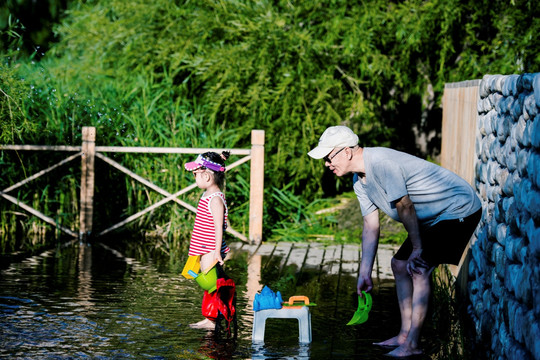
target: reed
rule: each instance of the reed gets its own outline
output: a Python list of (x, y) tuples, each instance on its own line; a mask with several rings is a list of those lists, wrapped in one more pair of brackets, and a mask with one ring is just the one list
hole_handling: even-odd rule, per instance
[(429, 353), (431, 353), (433, 359), (456, 360), (466, 360), (479, 358), (474, 354), (471, 341), (467, 335), (468, 324), (467, 323), (463, 299), (459, 299), (456, 294), (455, 283), (452, 281), (453, 277), (447, 266), (440, 266), (434, 271), (433, 280), (433, 290), (430, 331), (425, 331), (427, 344), (430, 348)]

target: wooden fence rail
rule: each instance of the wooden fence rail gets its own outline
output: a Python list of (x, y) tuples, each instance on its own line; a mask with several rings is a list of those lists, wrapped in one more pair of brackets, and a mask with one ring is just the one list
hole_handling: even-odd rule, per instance
[(455, 83), (449, 83), (445, 85), (442, 101), (443, 112), (442, 127), (441, 160), (441, 165), (446, 168), (456, 173), (473, 185), (474, 177), (475, 145), (478, 113), (477, 110), (477, 105), (479, 97), (478, 92), (478, 86), (481, 80), (471, 80)]
[(200, 154), (210, 151), (220, 152), (224, 150), (230, 151), (231, 155), (239, 155), (244, 157), (226, 167), (228, 171), (251, 160), (250, 188), (249, 239), (229, 226), (226, 231), (243, 241), (257, 244), (262, 241), (263, 196), (264, 188), (264, 148), (265, 134), (263, 130), (252, 130), (251, 136), (252, 148), (248, 149), (175, 148), (171, 147), (132, 147), (96, 146), (96, 129), (92, 127), (82, 127), (82, 146), (7, 145), (0, 145), (0, 150), (39, 151), (64, 151), (76, 153), (54, 165), (0, 191), (0, 197), (6, 199), (67, 234), (76, 237), (76, 233), (70, 229), (61, 226), (51, 218), (28, 205), (21, 202), (16, 198), (7, 193), (26, 184), (35, 179), (81, 156), (81, 171), (80, 216), (79, 238), (84, 239), (93, 233), (93, 224), (94, 184), (95, 178), (94, 163), (96, 157), (151, 189), (164, 196), (165, 198), (95, 235), (99, 236), (104, 235), (129, 223), (169, 201), (173, 201), (191, 211), (195, 212), (196, 208), (177, 198), (181, 195), (195, 188), (197, 184), (192, 184), (172, 194), (140, 176), (103, 154), (120, 152), (125, 153)]
[[(454, 172), (466, 180), (474, 187), (474, 171), (476, 155), (476, 150), (475, 146), (477, 130), (478, 113), (477, 108), (479, 96), (478, 92), (480, 80), (471, 80), (455, 83), (449, 83), (445, 85), (442, 101), (443, 110), (442, 129), (441, 160), (441, 165), (446, 168)], [(460, 289), (466, 289), (468, 265), (467, 256), (469, 256), (470, 243), (466, 250), (458, 266), (452, 265), (448, 265), (453, 276), (457, 277), (458, 284)]]

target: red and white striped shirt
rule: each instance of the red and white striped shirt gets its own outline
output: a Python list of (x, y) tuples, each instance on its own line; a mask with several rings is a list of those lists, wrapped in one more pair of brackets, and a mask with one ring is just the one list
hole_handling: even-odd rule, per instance
[[(203, 255), (215, 250), (215, 230), (213, 216), (211, 212), (210, 205), (211, 200), (216, 196), (223, 201), (224, 207), (223, 231), (225, 231), (227, 224), (228, 211), (225, 196), (222, 192), (216, 192), (208, 196), (202, 196), (198, 204), (196, 215), (189, 248), (189, 255)], [(221, 253), (226, 253), (230, 251), (224, 239), (222, 239)]]

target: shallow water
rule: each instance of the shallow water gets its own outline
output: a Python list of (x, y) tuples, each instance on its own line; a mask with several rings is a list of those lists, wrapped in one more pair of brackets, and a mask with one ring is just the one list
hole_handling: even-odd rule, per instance
[(383, 340), (398, 331), (399, 319), (393, 283), (378, 284), (373, 292), (373, 309), (367, 322), (358, 326), (345, 326), (355, 311), (355, 278), (348, 276), (327, 276), (323, 274), (304, 274), (296, 289), (297, 294), (283, 294), (284, 299), (292, 295), (307, 295), (317, 306), (311, 307), (313, 343), (306, 345), (298, 345), (298, 325), (294, 319), (268, 319), (264, 345), (252, 345), (251, 336), (253, 314), (251, 310), (252, 284), (248, 285), (246, 256), (235, 254), (225, 267), (237, 285), (238, 336), (237, 340), (215, 337), (212, 332), (190, 329), (187, 324), (201, 320), (200, 309), (202, 291), (194, 281), (185, 279), (157, 259), (143, 261), (125, 256), (110, 246), (100, 244), (80, 246), (76, 244), (54, 250), (14, 263), (0, 271), (0, 357), (14, 359), (65, 359), (70, 358), (115, 359), (382, 359), (386, 350), (374, 348), (371, 342)]

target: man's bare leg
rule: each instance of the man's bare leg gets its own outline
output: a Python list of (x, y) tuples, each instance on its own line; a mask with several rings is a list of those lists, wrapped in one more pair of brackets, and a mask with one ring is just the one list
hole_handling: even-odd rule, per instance
[(399, 260), (392, 258), (391, 263), (396, 283), (396, 289), (401, 318), (401, 325), (400, 332), (395, 336), (382, 342), (374, 343), (374, 345), (389, 347), (398, 347), (406, 341), (411, 325), (413, 301), (413, 282), (407, 271), (407, 261)]
[(430, 291), (431, 291), (430, 276), (434, 268), (432, 267), (428, 269), (423, 268), (423, 274), (414, 274), (412, 278), (413, 287), (412, 308), (412, 314), (409, 332), (404, 342), (398, 347), (386, 355), (394, 357), (404, 357), (422, 354), (422, 350), (418, 348), (421, 331), (427, 313)]

